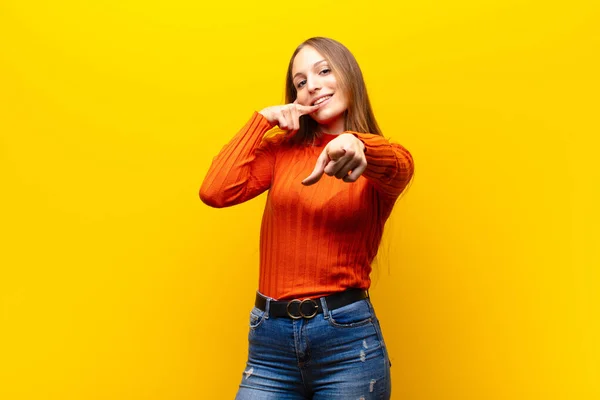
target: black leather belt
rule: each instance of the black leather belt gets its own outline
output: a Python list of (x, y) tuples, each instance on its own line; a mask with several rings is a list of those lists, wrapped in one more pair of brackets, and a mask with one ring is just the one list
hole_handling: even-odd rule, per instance
[[(308, 318), (312, 318), (323, 311), (320, 299), (310, 299), (300, 300), (296, 299), (288, 301), (271, 301), (269, 308), (269, 317), (288, 317), (293, 319)], [(333, 310), (360, 300), (368, 298), (368, 292), (362, 289), (350, 289), (324, 297), (328, 310)], [(267, 298), (257, 292), (255, 306), (263, 311), (267, 310), (266, 309)]]

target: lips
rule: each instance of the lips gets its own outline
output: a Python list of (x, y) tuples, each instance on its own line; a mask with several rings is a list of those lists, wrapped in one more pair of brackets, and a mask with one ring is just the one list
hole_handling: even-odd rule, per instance
[(333, 95), (334, 94), (327, 94), (329, 95), (324, 95), (317, 98), (312, 104), (313, 105), (321, 104), (322, 103), (330, 99)]

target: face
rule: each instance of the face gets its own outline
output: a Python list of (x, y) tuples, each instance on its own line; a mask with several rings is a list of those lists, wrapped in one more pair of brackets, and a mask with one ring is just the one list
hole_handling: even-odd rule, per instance
[(292, 71), (293, 83), (297, 91), (297, 100), (300, 105), (312, 105), (316, 103), (322, 103), (321, 107), (315, 112), (309, 115), (319, 124), (322, 131), (326, 133), (338, 134), (344, 132), (344, 114), (348, 107), (347, 96), (338, 84), (329, 64), (321, 54), (311, 46), (305, 46), (298, 53), (293, 62)]

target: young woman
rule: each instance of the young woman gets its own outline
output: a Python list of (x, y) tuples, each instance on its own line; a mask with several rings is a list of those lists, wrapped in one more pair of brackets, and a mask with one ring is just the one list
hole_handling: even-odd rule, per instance
[[(371, 266), (381, 240), (384, 226), (396, 200), (413, 176), (413, 159), (403, 146), (389, 142), (381, 135), (370, 105), (361, 71), (354, 57), (345, 46), (332, 39), (317, 37), (304, 41), (292, 55), (287, 72), (285, 105), (272, 106), (254, 113), (248, 122), (214, 159), (200, 190), (201, 200), (211, 207), (226, 207), (241, 203), (269, 190), (263, 217), (260, 238), (260, 276), (255, 305), (250, 314), (249, 355), (236, 400), (259, 399), (389, 399), (391, 391), (390, 363), (379, 323), (368, 295)], [(280, 127), (276, 135), (264, 135), (276, 126)]]

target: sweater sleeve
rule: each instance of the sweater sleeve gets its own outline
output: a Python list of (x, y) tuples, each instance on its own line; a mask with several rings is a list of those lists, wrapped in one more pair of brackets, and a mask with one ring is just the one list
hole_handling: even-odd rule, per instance
[(400, 195), (412, 178), (414, 170), (414, 166), (413, 159), (409, 151), (399, 144), (389, 142), (383, 136), (366, 133), (350, 132), (365, 144), (365, 154), (367, 162), (367, 167), (363, 174), (379, 192), (391, 198), (395, 199)]
[(200, 189), (200, 199), (207, 205), (217, 208), (227, 207), (242, 203), (255, 197), (262, 193), (271, 186), (275, 156), (273, 146), (267, 141), (263, 139), (264, 135), (271, 127), (267, 119), (258, 112), (254, 112), (251, 118), (229, 143), (223, 147), (219, 154), (214, 158)]

